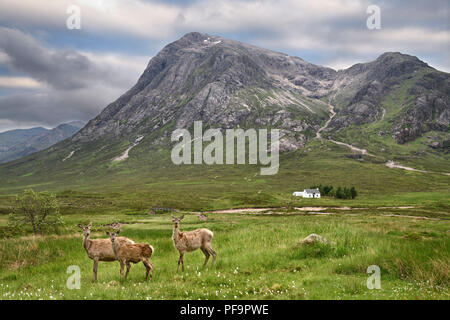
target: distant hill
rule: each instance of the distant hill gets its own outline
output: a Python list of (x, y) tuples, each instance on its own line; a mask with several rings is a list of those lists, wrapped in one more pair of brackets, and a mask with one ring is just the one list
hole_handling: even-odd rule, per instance
[(42, 127), (38, 127), (27, 129), (20, 129), (12, 130), (0, 133), (0, 163), (8, 162), (20, 158), (49, 147), (73, 135), (83, 127), (85, 123), (81, 121), (74, 121), (62, 124), (52, 129), (47, 129)]

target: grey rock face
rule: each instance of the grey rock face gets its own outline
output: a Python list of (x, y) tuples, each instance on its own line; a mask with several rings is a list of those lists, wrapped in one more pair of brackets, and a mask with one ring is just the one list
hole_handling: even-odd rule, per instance
[[(299, 58), (219, 37), (193, 32), (168, 45), (152, 59), (134, 87), (108, 106), (79, 132), (71, 138), (74, 144), (108, 137), (132, 140), (139, 135), (149, 136), (158, 130), (159, 134), (151, 143), (164, 143), (175, 128), (191, 128), (194, 121), (202, 120), (204, 127), (227, 128), (271, 127), (281, 129), (281, 150), (292, 150), (304, 146), (330, 116), (327, 104), (320, 100), (335, 97), (334, 101), (338, 106), (336, 115), (328, 126), (327, 131), (337, 131), (354, 124), (359, 125), (379, 120), (385, 114), (379, 103), (394, 87), (413, 77), (418, 71), (429, 67), (418, 58), (398, 53), (385, 53), (373, 62), (355, 65), (345, 70), (337, 72), (332, 69), (311, 64)], [(410, 94), (416, 97), (413, 105), (392, 126), (391, 134), (400, 143), (409, 141), (430, 130), (445, 130), (449, 120), (448, 74), (437, 72), (423, 80), (424, 84), (415, 84), (410, 90)]]
[(448, 74), (442, 73), (429, 73), (413, 85), (408, 92), (413, 98), (411, 105), (399, 119), (395, 123), (392, 128), (392, 135), (398, 143), (404, 143), (413, 140), (427, 132), (432, 130), (441, 131), (448, 131), (450, 123), (450, 78)]
[(327, 109), (322, 102), (317, 102), (315, 98), (325, 96), (331, 88), (336, 72), (331, 69), (313, 65), (301, 59), (227, 39), (198, 33), (189, 33), (179, 40), (168, 45), (150, 61), (147, 68), (134, 87), (110, 105), (98, 116), (89, 122), (87, 126), (71, 139), (75, 141), (87, 141), (105, 136), (124, 137), (141, 134), (147, 134), (170, 125), (170, 129), (191, 127), (194, 121), (202, 120), (205, 126), (224, 128), (238, 127), (275, 126), (289, 131), (289, 142), (285, 144), (288, 149), (296, 148), (304, 144), (308, 135), (312, 136), (315, 127), (328, 118)]
[[(390, 132), (398, 143), (404, 143), (413, 140), (431, 130), (448, 131), (450, 107), (449, 99), (450, 95), (450, 75), (433, 69), (415, 57), (397, 53), (384, 53), (376, 61), (364, 64), (358, 64), (346, 70), (339, 72), (334, 87), (337, 102), (342, 106), (329, 126), (336, 130), (340, 130), (353, 124), (357, 125), (376, 121), (382, 118), (385, 111), (381, 110), (380, 101), (397, 86), (403, 86), (408, 80), (413, 82), (407, 92), (407, 97), (413, 99), (406, 105), (399, 106), (403, 110), (394, 121)], [(422, 71), (424, 75), (416, 81), (411, 81)]]
[(378, 119), (380, 113), (379, 104), (381, 100), (394, 86), (411, 77), (412, 73), (428, 65), (414, 57), (397, 53), (385, 53), (375, 61), (363, 64), (358, 64), (338, 73), (334, 88), (337, 92), (336, 96), (336, 100), (344, 105), (332, 122), (330, 126), (336, 128), (343, 128), (353, 124), (359, 124), (372, 122)]

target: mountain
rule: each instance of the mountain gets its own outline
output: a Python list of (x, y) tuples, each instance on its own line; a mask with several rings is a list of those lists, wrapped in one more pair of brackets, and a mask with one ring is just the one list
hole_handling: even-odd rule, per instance
[[(125, 183), (140, 184), (155, 180), (200, 175), (216, 169), (208, 166), (200, 170), (190, 166), (173, 166), (170, 160), (171, 134), (177, 127), (192, 130), (194, 120), (203, 120), (203, 128), (279, 128), (281, 132), (280, 144), (283, 162), (280, 169), (289, 167), (291, 176), (303, 171), (306, 177), (336, 174), (318, 165), (327, 159), (338, 165), (342, 160), (350, 178), (357, 162), (366, 166), (368, 184), (372, 183), (371, 170), (380, 170), (380, 177), (393, 171), (384, 165), (390, 161), (398, 161), (424, 171), (449, 172), (450, 75), (432, 68), (415, 57), (396, 52), (385, 53), (372, 62), (358, 64), (340, 71), (312, 64), (302, 59), (221, 37), (193, 32), (168, 45), (149, 61), (147, 68), (133, 87), (112, 103), (73, 136), (47, 149), (24, 158), (0, 166), (0, 177), (16, 185), (34, 182), (59, 183), (65, 187), (70, 183), (79, 185)], [(232, 173), (233, 167), (225, 167), (223, 177)], [(357, 175), (363, 180), (364, 172)], [(412, 184), (410, 180), (404, 187)]]
[(197, 33), (190, 33), (179, 40), (167, 46), (151, 60), (137, 84), (117, 100), (111, 104), (82, 130), (72, 138), (73, 142), (101, 139), (106, 136), (118, 138), (129, 138), (138, 135), (147, 135), (155, 131), (170, 127), (187, 128), (191, 126), (194, 120), (202, 120), (204, 124), (211, 126), (232, 127), (277, 126), (284, 131), (284, 146), (296, 148), (303, 146), (306, 142), (329, 116), (327, 104), (318, 99), (326, 96), (332, 84), (336, 72), (332, 69), (313, 65), (301, 59), (220, 37), (214, 37)]
[(11, 161), (28, 155), (47, 148), (71, 136), (84, 126), (84, 122), (78, 121), (72, 121), (72, 122), (61, 124), (52, 129), (48, 129), (41, 127), (26, 129), (19, 129), (7, 131), (0, 133), (0, 163)]
[[(392, 124), (388, 133), (400, 144), (414, 140), (429, 131), (438, 131), (447, 132), (449, 127), (450, 111), (450, 79), (449, 74), (437, 71), (415, 57), (398, 53), (384, 53), (375, 61), (368, 63), (355, 65), (348, 69), (338, 72), (334, 88), (337, 92), (336, 97), (337, 102), (341, 107), (337, 115), (329, 125), (336, 130), (341, 130), (353, 124), (359, 125), (384, 120), (385, 116), (391, 114)], [(390, 105), (386, 100), (390, 95), (396, 95), (397, 100), (394, 105)]]
[(389, 106), (383, 107), (383, 99), (393, 92), (396, 86), (406, 86), (405, 99), (395, 106), (399, 111), (388, 132), (399, 144), (411, 141), (431, 130), (444, 132), (448, 130), (450, 115), (450, 95), (449, 74), (437, 71), (415, 57), (399, 53), (385, 53), (373, 62), (354, 65), (348, 69), (337, 72), (332, 69), (311, 64), (301, 59), (216, 36), (214, 37), (198, 33), (189, 33), (179, 40), (167, 46), (153, 58), (135, 86), (108, 107), (73, 138), (73, 142), (100, 139), (105, 136), (124, 137), (143, 135), (168, 127), (190, 127), (194, 120), (201, 120), (210, 126), (231, 127), (273, 126), (282, 129), (282, 149), (291, 150), (304, 146), (309, 139), (313, 138), (320, 127), (330, 116), (327, 102), (333, 96), (339, 108), (329, 127), (333, 131), (338, 131), (351, 125), (358, 125), (380, 120), (384, 113), (390, 114)]

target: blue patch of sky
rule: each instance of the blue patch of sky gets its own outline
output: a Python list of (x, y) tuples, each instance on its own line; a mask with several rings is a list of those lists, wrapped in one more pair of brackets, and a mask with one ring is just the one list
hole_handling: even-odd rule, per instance
[(23, 87), (18, 88), (14, 88), (0, 87), (0, 98), (6, 96), (17, 94), (24, 94), (39, 91), (39, 89), (31, 88), (21, 88)]
[(109, 52), (133, 55), (152, 55), (158, 41), (145, 40), (120, 34), (94, 33), (83, 30), (53, 29), (55, 30), (45, 30), (51, 35), (44, 40), (50, 46), (57, 49), (72, 49), (80, 51)]
[(12, 73), (10, 70), (5, 67), (0, 66), (0, 76), (6, 76), (14, 74), (14, 75), (17, 73)]

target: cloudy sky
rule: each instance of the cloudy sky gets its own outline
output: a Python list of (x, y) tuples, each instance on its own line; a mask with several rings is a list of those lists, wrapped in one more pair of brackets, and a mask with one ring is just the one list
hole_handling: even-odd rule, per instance
[[(450, 72), (450, 0), (402, 0), (396, 1), (334, 0), (165, 0), (0, 0), (0, 131), (37, 126), (51, 127), (66, 121), (91, 119), (135, 83), (150, 59), (167, 44), (192, 31), (218, 35), (298, 56), (310, 62), (340, 69), (362, 62), (373, 60), (383, 52), (396, 51), (415, 55), (437, 69)], [(370, 15), (366, 9), (371, 5), (379, 6), (381, 15), (381, 29), (368, 30), (366, 20)], [(81, 15), (81, 29), (68, 29), (66, 23), (70, 15), (66, 10), (72, 5), (79, 6)]]

